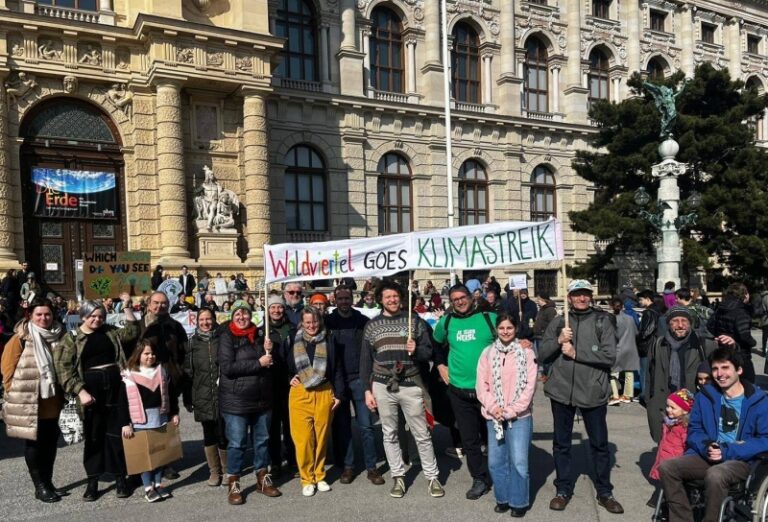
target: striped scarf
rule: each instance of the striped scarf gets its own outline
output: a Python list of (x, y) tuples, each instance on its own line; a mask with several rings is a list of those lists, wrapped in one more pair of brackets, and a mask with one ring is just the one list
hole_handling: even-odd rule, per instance
[[(293, 349), (293, 355), (299, 380), (306, 389), (310, 389), (323, 383), (326, 379), (327, 357), (327, 348), (325, 331), (320, 332), (314, 336), (310, 336), (300, 329), (296, 334)], [(311, 363), (306, 348), (306, 343), (315, 343), (315, 348), (314, 357)]]
[[(525, 389), (527, 385), (527, 359), (525, 351), (518, 341), (514, 339), (509, 345), (504, 345), (500, 339), (496, 339), (493, 344), (491, 352), (492, 358), (491, 364), (493, 383), (493, 389), (496, 401), (500, 408), (504, 409), (506, 403), (504, 399), (502, 377), (502, 366), (503, 360), (507, 353), (514, 351), (517, 374), (515, 382), (516, 383), (512, 403), (517, 402)], [(497, 440), (504, 440), (504, 421), (494, 420), (494, 426), (495, 436)]]

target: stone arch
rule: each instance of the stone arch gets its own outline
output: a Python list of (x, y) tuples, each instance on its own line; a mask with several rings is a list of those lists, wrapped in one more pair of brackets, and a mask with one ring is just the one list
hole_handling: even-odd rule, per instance
[(400, 19), (403, 29), (408, 28), (411, 22), (409, 15), (410, 11), (401, 0), (374, 0), (367, 5), (363, 12), (363, 15), (366, 20), (370, 20), (373, 10), (378, 7), (381, 7), (389, 9), (397, 15)]
[(663, 67), (665, 76), (667, 76), (672, 73), (671, 65), (671, 61), (666, 57), (659, 53), (648, 55), (646, 60), (641, 64), (641, 70), (646, 72), (650, 63), (655, 60)]
[[(490, 176), (490, 160), (478, 154), (476, 149), (472, 148), (453, 155), (452, 167), (455, 173), (457, 173), (466, 160), (473, 160), (481, 164), (485, 170), (486, 174)], [(457, 180), (457, 174), (453, 175)], [(487, 152), (483, 151), (486, 155)]]
[(452, 35), (456, 25), (460, 23), (466, 23), (476, 31), (481, 44), (493, 39), (489, 37), (490, 31), (485, 21), (480, 17), (472, 13), (459, 13), (454, 18), (449, 21), (448, 34)]
[(603, 41), (601, 42), (596, 42), (589, 46), (587, 48), (582, 57), (582, 60), (589, 61), (591, 54), (594, 50), (599, 50), (605, 53), (608, 58), (609, 64), (611, 66), (617, 65), (617, 57), (620, 55), (618, 50), (611, 42)]
[(326, 169), (333, 170), (344, 170), (347, 168), (337, 154), (337, 147), (332, 145), (326, 140), (324, 136), (313, 133), (305, 132), (296, 132), (286, 136), (271, 155), (270, 160), (270, 164), (275, 165), (283, 165), (284, 158), (288, 151), (297, 145), (306, 145), (312, 147), (318, 154), (325, 164)]
[(417, 167), (421, 165), (414, 162), (418, 156), (416, 151), (411, 145), (404, 142), (400, 142), (395, 146), (390, 142), (384, 142), (376, 148), (372, 150), (366, 162), (366, 172), (377, 172), (378, 164), (382, 157), (389, 153), (395, 153), (404, 157), (411, 169), (411, 175), (415, 175)]
[(558, 54), (558, 50), (555, 45), (558, 40), (553, 33), (547, 30), (539, 28), (531, 28), (525, 31), (524, 31), (520, 38), (520, 47), (524, 48), (528, 39), (532, 37), (535, 37), (541, 40), (547, 48), (548, 55), (551, 56)]
[(759, 94), (763, 94), (766, 92), (766, 88), (764, 79), (759, 75), (753, 73), (751, 74), (747, 73), (743, 80), (746, 88), (753, 84), (756, 87)]

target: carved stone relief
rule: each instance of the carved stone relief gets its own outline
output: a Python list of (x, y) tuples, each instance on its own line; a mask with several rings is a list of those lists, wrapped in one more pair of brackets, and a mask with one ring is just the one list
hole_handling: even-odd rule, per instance
[(78, 63), (97, 66), (101, 65), (102, 59), (102, 54), (101, 47), (97, 44), (84, 42), (78, 45)]
[(22, 100), (29, 96), (36, 96), (39, 92), (39, 86), (34, 75), (21, 71), (17, 72), (19, 73), (13, 73), (5, 83), (6, 92), (10, 101), (14, 102)]
[(49, 61), (62, 61), (63, 45), (60, 39), (52, 38), (46, 38), (48, 37), (38, 39), (38, 54), (41, 59)]
[(217, 51), (208, 51), (206, 55), (206, 61), (208, 66), (213, 67), (219, 67), (223, 66), (224, 60), (224, 53)]
[(180, 63), (189, 64), (194, 63), (194, 50), (191, 48), (179, 48), (176, 52), (176, 61)]

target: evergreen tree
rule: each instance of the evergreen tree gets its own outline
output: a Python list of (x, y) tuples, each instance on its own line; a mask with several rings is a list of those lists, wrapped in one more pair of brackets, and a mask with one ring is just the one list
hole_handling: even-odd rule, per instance
[[(762, 281), (768, 272), (768, 153), (755, 145), (754, 119), (766, 108), (766, 97), (740, 81), (731, 79), (727, 70), (716, 70), (706, 63), (698, 67), (677, 101), (678, 116), (673, 135), (681, 148), (675, 159), (690, 165), (691, 169), (677, 180), (681, 190), (680, 215), (695, 212), (699, 217), (693, 225), (682, 230), (683, 248), (683, 271), (688, 272), (700, 267), (708, 268), (713, 258), (727, 268), (733, 277), (748, 281)], [(651, 166), (662, 161), (658, 154), (660, 119), (652, 98), (642, 87), (642, 78), (636, 72), (627, 83), (635, 96), (618, 103), (599, 102), (593, 105), (589, 115), (597, 122), (598, 130), (592, 141), (593, 150), (577, 152), (573, 166), (578, 175), (596, 185), (595, 198), (587, 210), (569, 212), (574, 231), (592, 234), (598, 240), (613, 241), (608, 248), (575, 267), (576, 273), (593, 276), (613, 259), (616, 252), (653, 254), (659, 231), (639, 215), (642, 209), (656, 214), (659, 210), (656, 200), (658, 180), (651, 177)], [(642, 185), (648, 192), (653, 202), (643, 209), (634, 202), (634, 193)], [(691, 209), (685, 198), (694, 190), (701, 194), (701, 207)], [(672, 87), (681, 85), (684, 74), (679, 72), (664, 81), (653, 81)]]

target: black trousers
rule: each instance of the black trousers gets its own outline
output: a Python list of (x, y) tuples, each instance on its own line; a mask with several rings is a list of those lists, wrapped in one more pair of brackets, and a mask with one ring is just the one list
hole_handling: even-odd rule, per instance
[(25, 461), (34, 486), (51, 483), (53, 474), (53, 469), (57, 453), (57, 445), (59, 437), (61, 433), (58, 423), (58, 419), (38, 419), (37, 440), (33, 441), (29, 440), (25, 440)]
[(481, 447), (487, 439), (487, 424), (481, 413), (481, 406), (475, 395), (473, 390), (466, 391), (450, 386), (448, 394), (455, 417), (462, 444), (463, 450), (467, 460), (467, 467), (473, 479), (481, 480), (491, 485), (491, 481), (487, 465), (487, 459), (482, 453)]
[(94, 397), (95, 401), (92, 405), (85, 408), (83, 412), (84, 442), (83, 462), (86, 474), (89, 478), (97, 478), (104, 473), (108, 473), (118, 476), (125, 476), (126, 472), (125, 460), (118, 415), (118, 395), (121, 384), (120, 374), (117, 365), (108, 368), (88, 370), (84, 372), (85, 390)]
[(228, 443), (225, 432), (224, 421), (222, 417), (219, 417), (218, 420), (202, 421), (201, 423), (203, 430), (204, 442), (204, 446), (216, 446), (221, 450), (226, 450)]
[[(296, 462), (295, 457), (296, 453), (294, 444), (291, 437), (290, 428), (288, 406), (288, 397), (290, 389), (290, 385), (276, 384), (274, 391), (274, 406), (272, 410), (272, 417), (269, 432), (269, 450), (271, 461), (274, 467), (281, 465), (284, 459), (282, 450), (283, 444), (285, 447), (285, 458), (289, 466), (293, 466)], [(276, 377), (276, 380), (280, 381), (280, 377)]]

